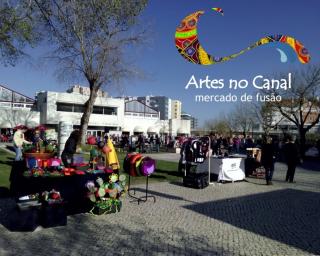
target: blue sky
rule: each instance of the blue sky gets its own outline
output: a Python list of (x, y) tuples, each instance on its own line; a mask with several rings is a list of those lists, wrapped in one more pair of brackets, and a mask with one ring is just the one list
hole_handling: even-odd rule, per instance
[[(123, 85), (125, 95), (137, 96), (150, 94), (157, 95), (163, 95), (183, 101), (183, 110), (199, 118), (200, 122), (219, 116), (221, 112), (228, 113), (236, 104), (228, 103), (195, 103), (194, 98), (195, 94), (228, 94), (228, 90), (217, 91), (204, 89), (200, 90), (184, 90), (186, 85), (193, 74), (197, 79), (204, 78), (208, 75), (213, 79), (245, 79), (249, 80), (258, 75), (268, 76), (282, 72), (287, 72), (304, 67), (298, 61), (294, 63), (281, 63), (279, 54), (274, 47), (265, 46), (256, 48), (231, 61), (206, 67), (193, 64), (185, 61), (177, 52), (174, 42), (175, 29), (184, 16), (198, 10), (205, 10), (206, 14), (200, 18), (198, 33), (201, 43), (209, 54), (220, 56), (225, 56), (239, 51), (252, 43), (265, 36), (275, 34), (285, 34), (296, 38), (304, 44), (311, 54), (311, 64), (320, 64), (320, 35), (318, 27), (320, 23), (320, 0), (271, 0), (267, 1), (241, 0), (202, 0), (198, 1), (190, 0), (173, 0), (169, 1), (157, 0), (150, 0), (149, 5), (143, 14), (142, 21), (150, 25), (152, 36), (144, 49), (137, 52), (136, 65), (145, 73), (146, 79), (126, 81)], [(59, 81), (54, 75), (55, 68), (53, 64), (38, 63), (36, 58), (45, 49), (37, 49), (29, 52), (34, 61), (24, 61), (13, 67), (0, 67), (1, 78), (0, 83), (33, 98), (36, 91), (47, 90), (65, 91), (72, 81)], [(222, 16), (210, 11), (210, 7), (222, 7), (226, 15)], [(112, 95), (117, 96), (123, 93), (112, 89)]]

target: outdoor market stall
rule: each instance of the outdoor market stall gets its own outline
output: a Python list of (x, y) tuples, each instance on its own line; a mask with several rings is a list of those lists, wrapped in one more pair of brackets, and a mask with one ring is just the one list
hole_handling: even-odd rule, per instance
[(16, 197), (20, 197), (32, 194), (41, 193), (44, 191), (51, 191), (52, 189), (59, 191), (64, 200), (68, 203), (68, 207), (71, 211), (78, 210), (86, 211), (87, 210), (85, 206), (88, 205), (88, 201), (86, 197), (87, 192), (86, 183), (89, 181), (96, 181), (99, 177), (105, 180), (108, 178), (109, 174), (104, 172), (95, 173), (91, 173), (83, 171), (76, 172), (75, 170), (73, 175), (65, 175), (62, 171), (61, 173), (55, 172), (48, 173), (41, 175), (26, 175), (26, 168), (25, 161), (20, 161), (13, 164), (10, 178), (11, 184), (11, 190)]
[(197, 167), (197, 171), (205, 173), (206, 171), (207, 173), (210, 168), (210, 174), (214, 175), (212, 176), (217, 176), (217, 180), (218, 182), (223, 181), (239, 181), (244, 180), (245, 177), (244, 158), (238, 157), (228, 157), (224, 158), (211, 156), (211, 157), (206, 159), (203, 163), (198, 165)]
[(42, 221), (42, 226), (47, 227), (61, 225), (66, 225), (66, 209), (69, 213), (88, 212), (95, 214), (113, 213), (119, 211), (122, 205), (121, 198), (127, 190), (126, 176), (118, 174), (120, 168), (116, 152), (110, 140), (108, 140), (106, 145), (103, 141), (98, 143), (95, 139), (89, 138), (87, 142), (91, 145), (90, 156), (90, 160), (86, 162), (83, 154), (70, 154), (62, 166), (62, 160), (57, 157), (57, 147), (45, 138), (45, 128), (41, 127), (32, 131), (30, 138), (32, 144), (28, 143), (24, 148), (23, 153), (23, 160), (14, 162), (10, 176), (11, 185), (10, 186), (11, 192), (17, 197), (17, 203), (18, 215), (12, 222), (21, 224), (19, 230), (33, 230), (37, 226), (38, 222)]
[(203, 188), (209, 185), (211, 180), (215, 178), (219, 182), (232, 181), (240, 181), (245, 179), (245, 156), (238, 155), (228, 155), (227, 151), (221, 150), (221, 154), (218, 156), (212, 156), (210, 151), (211, 145), (211, 141), (210, 137), (201, 137), (199, 138), (190, 138), (184, 141), (181, 148), (181, 157), (179, 163), (179, 169), (184, 169), (183, 185), (199, 188)]

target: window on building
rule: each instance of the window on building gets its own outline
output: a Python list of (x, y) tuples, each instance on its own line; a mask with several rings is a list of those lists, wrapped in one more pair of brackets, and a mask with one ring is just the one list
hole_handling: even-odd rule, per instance
[(103, 107), (95, 106), (94, 105), (92, 113), (95, 114), (103, 114)]
[(11, 107), (11, 102), (0, 102), (0, 107), (4, 107), (7, 108)]
[(12, 91), (9, 90), (0, 86), (0, 100), (3, 101), (12, 101)]
[(117, 108), (111, 107), (106, 107), (102, 108), (104, 109), (104, 115), (117, 115)]
[(57, 103), (57, 111), (69, 112), (73, 112), (73, 104), (63, 103)]
[(83, 113), (85, 109), (84, 105), (79, 105), (75, 104), (74, 107), (73, 112), (82, 113)]
[(13, 101), (16, 102), (26, 102), (26, 97), (23, 96), (19, 94), (14, 92), (13, 95)]
[(13, 107), (23, 108), (24, 106), (24, 104), (16, 103), (15, 104), (14, 102)]

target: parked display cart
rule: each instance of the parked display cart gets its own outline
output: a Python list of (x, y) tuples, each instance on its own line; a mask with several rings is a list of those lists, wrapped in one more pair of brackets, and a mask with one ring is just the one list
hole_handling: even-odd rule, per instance
[(199, 188), (203, 188), (211, 184), (211, 180), (217, 180), (218, 182), (235, 181), (240, 181), (245, 179), (245, 155), (234, 155), (226, 157), (218, 156), (212, 156), (209, 149), (211, 142), (209, 137), (204, 137), (197, 139), (190, 139), (184, 143), (181, 149), (181, 158), (179, 162), (179, 170), (184, 170), (183, 182), (185, 186), (190, 186)]

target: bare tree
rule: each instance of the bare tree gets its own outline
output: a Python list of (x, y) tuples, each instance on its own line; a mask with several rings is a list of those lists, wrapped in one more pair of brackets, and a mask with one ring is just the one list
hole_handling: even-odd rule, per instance
[(81, 142), (84, 143), (89, 121), (98, 92), (102, 86), (109, 86), (118, 82), (122, 79), (130, 78), (135, 74), (131, 64), (126, 62), (128, 55), (125, 55), (125, 50), (129, 49), (134, 51), (134, 46), (141, 43), (145, 37), (145, 30), (138, 26), (137, 18), (147, 4), (148, 0), (134, 0), (130, 1), (122, 0), (90, 0), (86, 1), (70, 0), (33, 0), (33, 7), (38, 9), (41, 13), (46, 23), (46, 27), (44, 30), (53, 50), (51, 55), (57, 63), (57, 67), (62, 75), (71, 75), (78, 78), (81, 77), (87, 81), (90, 88), (90, 94), (89, 98), (85, 104), (85, 109), (80, 122)]
[(205, 121), (204, 128), (210, 132), (213, 132), (222, 135), (227, 136), (231, 136), (232, 134), (232, 130), (228, 123), (223, 116), (219, 118)]
[(301, 153), (303, 157), (305, 152), (306, 136), (307, 132), (317, 124), (319, 123), (320, 117), (320, 102), (319, 98), (320, 92), (320, 65), (316, 66), (309, 66), (301, 71), (297, 71), (292, 74), (292, 88), (284, 91), (272, 90), (271, 92), (282, 97), (282, 101), (273, 103), (273, 105), (281, 114), (285, 119), (292, 123), (297, 127), (299, 135), (300, 147)]
[(226, 120), (233, 131), (237, 132), (241, 132), (245, 137), (249, 132), (249, 131), (253, 129), (253, 125), (257, 122), (257, 120), (254, 107), (250, 104), (238, 103), (240, 104), (237, 104), (234, 110), (230, 113), (226, 119)]
[(262, 128), (264, 132), (267, 137), (269, 135), (270, 131), (277, 127), (277, 125), (283, 120), (283, 116), (282, 118), (278, 118), (277, 113), (277, 109), (271, 104), (267, 102), (261, 102), (255, 105), (254, 104), (255, 114), (256, 119), (262, 126)]
[(34, 120), (37, 120), (37, 114), (36, 112), (23, 109), (15, 109), (9, 108), (7, 109), (2, 109), (0, 119), (0, 125), (4, 126), (8, 126), (12, 128), (13, 128), (18, 125), (33, 126), (31, 125), (35, 126), (39, 124)]

